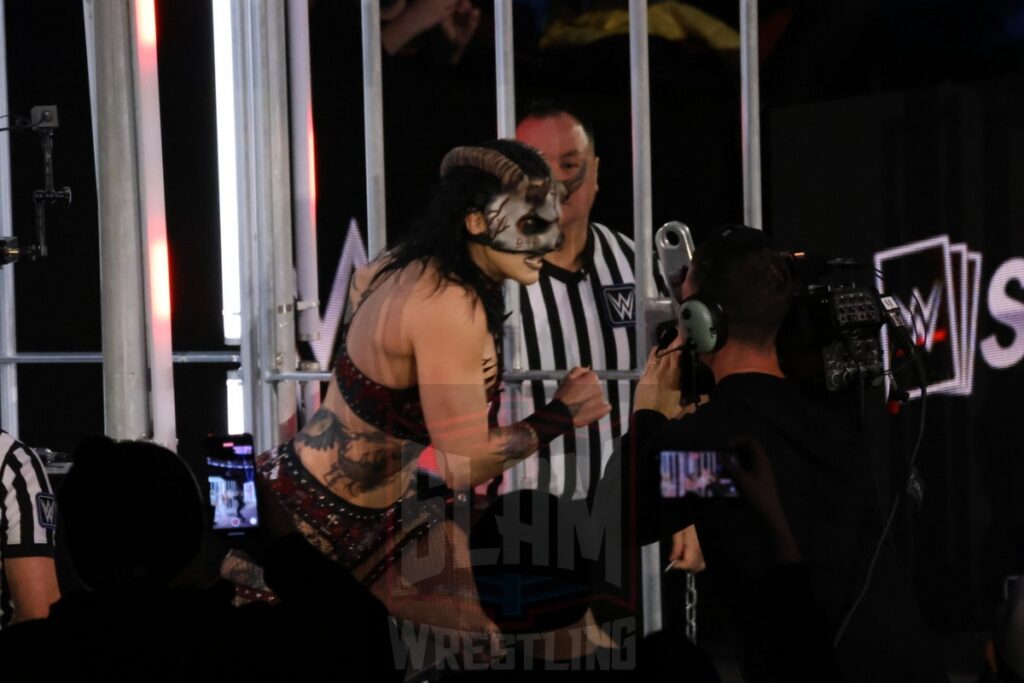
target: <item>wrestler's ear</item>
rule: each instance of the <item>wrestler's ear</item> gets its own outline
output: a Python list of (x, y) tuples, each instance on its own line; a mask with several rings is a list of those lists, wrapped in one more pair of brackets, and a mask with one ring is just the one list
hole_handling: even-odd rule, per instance
[(481, 235), (487, 233), (487, 222), (482, 213), (478, 211), (472, 211), (467, 213), (465, 220), (466, 227), (470, 234), (477, 235)]

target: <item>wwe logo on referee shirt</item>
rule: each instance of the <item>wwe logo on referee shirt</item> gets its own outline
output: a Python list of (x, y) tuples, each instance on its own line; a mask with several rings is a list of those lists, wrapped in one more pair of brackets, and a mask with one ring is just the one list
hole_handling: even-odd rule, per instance
[(603, 289), (605, 305), (609, 320), (613, 326), (623, 326), (635, 324), (635, 286), (631, 284), (609, 286)]
[(46, 493), (37, 493), (36, 498), (37, 512), (39, 523), (42, 527), (53, 530), (56, 526), (56, 501), (53, 495)]

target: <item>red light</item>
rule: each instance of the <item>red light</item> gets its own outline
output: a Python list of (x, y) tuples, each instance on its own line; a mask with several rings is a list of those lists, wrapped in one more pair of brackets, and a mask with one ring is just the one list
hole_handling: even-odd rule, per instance
[(420, 455), (418, 465), (421, 470), (425, 470), (432, 473), (439, 474), (440, 470), (436, 457), (436, 452), (433, 446), (428, 446)]
[[(932, 343), (940, 343), (946, 341), (948, 338), (948, 331), (945, 329), (936, 329), (932, 334)], [(926, 345), (926, 336), (920, 336), (916, 338), (916, 346), (922, 347)]]
[(159, 241), (151, 245), (150, 252), (150, 282), (154, 317), (161, 320), (170, 321), (171, 317), (171, 301), (169, 275), (169, 261), (168, 250), (166, 241)]

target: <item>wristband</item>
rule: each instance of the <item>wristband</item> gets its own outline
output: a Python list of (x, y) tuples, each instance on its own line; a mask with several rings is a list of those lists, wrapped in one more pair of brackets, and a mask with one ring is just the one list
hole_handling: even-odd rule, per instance
[(547, 404), (542, 408), (524, 419), (523, 422), (530, 426), (536, 434), (540, 445), (546, 445), (556, 438), (574, 430), (572, 415), (567, 405), (559, 399), (555, 399)]

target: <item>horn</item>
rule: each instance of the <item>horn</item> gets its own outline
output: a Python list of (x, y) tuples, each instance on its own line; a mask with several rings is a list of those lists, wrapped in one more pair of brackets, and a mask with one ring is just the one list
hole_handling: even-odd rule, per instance
[(537, 178), (525, 179), (525, 184), (524, 193), (528, 201), (536, 206), (543, 203), (550, 192), (552, 180), (550, 176), (545, 178)]
[(446, 154), (441, 163), (440, 172), (441, 177), (447, 176), (454, 168), (463, 167), (472, 167), (493, 175), (498, 178), (503, 188), (517, 186), (526, 179), (526, 175), (520, 166), (498, 151), (481, 147), (461, 146), (453, 149)]

